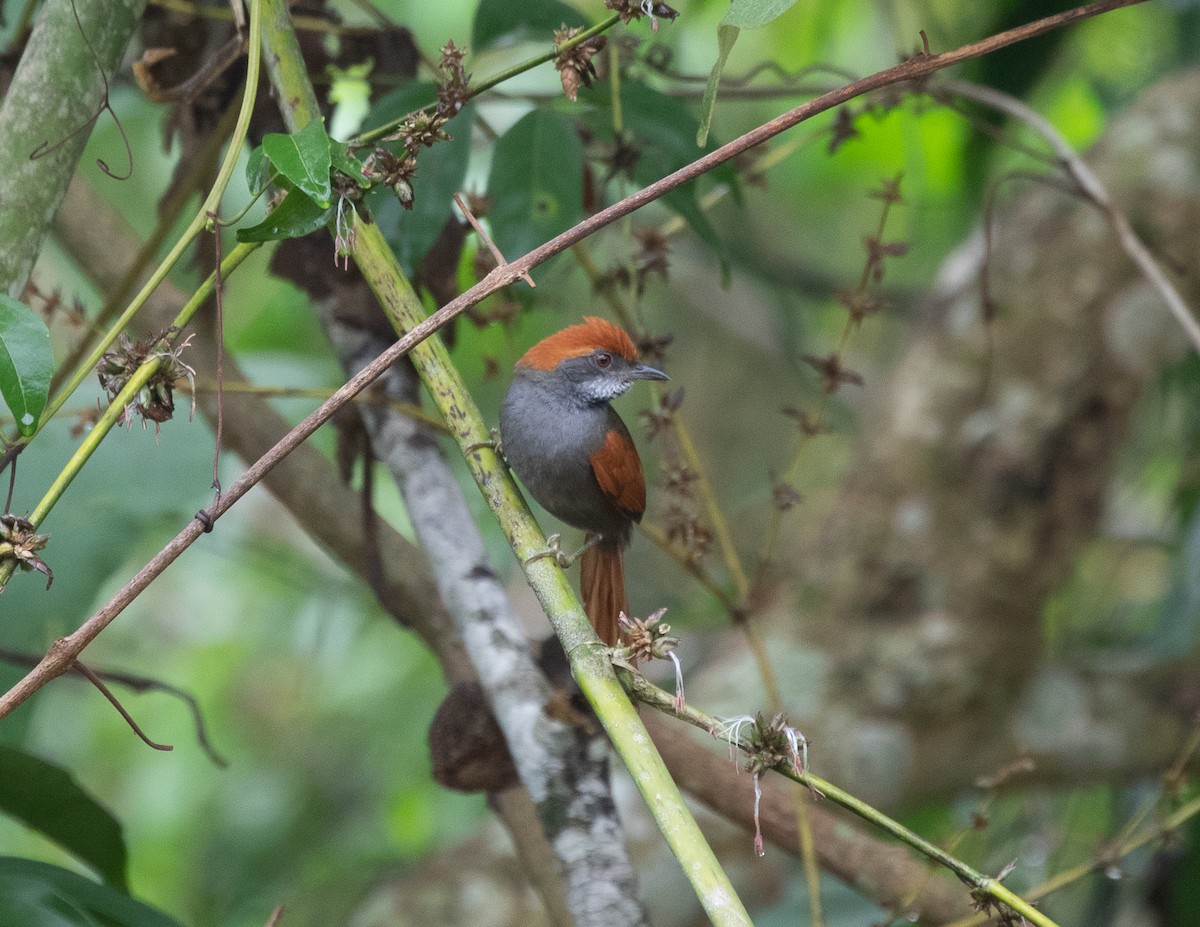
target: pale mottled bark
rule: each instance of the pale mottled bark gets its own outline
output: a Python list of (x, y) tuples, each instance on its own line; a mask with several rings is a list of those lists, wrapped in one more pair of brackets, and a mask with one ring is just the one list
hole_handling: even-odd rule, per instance
[[(104, 77), (110, 77), (118, 64), (144, 7), (144, 0), (48, 0), (42, 8), (0, 110), (0, 163), (6, 166), (0, 176), (0, 286), (11, 296), (20, 296), (91, 132), (90, 122), (98, 111), (104, 92)], [(124, 149), (117, 149), (109, 158), (113, 171), (122, 175), (126, 170)], [(35, 150), (56, 146), (42, 157), (30, 159)], [(125, 184), (138, 184), (137, 173)]]
[[(809, 731), (817, 736), (819, 768), (862, 797), (887, 803), (956, 786), (1025, 750), (1063, 773), (1066, 744), (1101, 738), (1088, 777), (1100, 777), (1169, 756), (1183, 727), (1131, 686), (1123, 706), (1097, 701), (1077, 670), (1041, 664), (1041, 615), (1046, 598), (1062, 583), (1104, 513), (1112, 468), (1138, 397), (1166, 361), (1188, 349), (1183, 335), (1091, 206), (1050, 187), (1028, 185), (998, 216), (990, 257), (978, 234), (948, 258), (929, 313), (863, 429), (864, 438), (818, 549), (818, 563), (805, 569), (820, 591), (819, 605), (812, 615), (813, 637), (835, 669), (820, 712)], [(1192, 306), (1200, 305), (1200, 280), (1193, 257), (1200, 252), (1200, 73), (1192, 71), (1158, 85), (1113, 124), (1088, 158), (1122, 211), (1177, 272), (1175, 281)], [(988, 258), (997, 315), (989, 330), (982, 320), (978, 271)], [(1071, 732), (1042, 703), (1069, 691), (1079, 694)], [(1126, 685), (1114, 670), (1112, 686)]]
[[(402, 492), (412, 524), (434, 572), (435, 582), (461, 633), (510, 748), (523, 784), (529, 789), (558, 860), (572, 917), (579, 926), (620, 927), (645, 923), (633, 870), (624, 847), (624, 836), (610, 792), (607, 773), (607, 741), (597, 733), (587, 735), (547, 712), (552, 691), (533, 659), (524, 631), (510, 608), (505, 590), (488, 562), (483, 542), (459, 483), (424, 426), (384, 405), (361, 409), (376, 455), (389, 467)], [(367, 330), (327, 320), (327, 329), (349, 375), (388, 345)], [(384, 389), (391, 398), (410, 403), (419, 399), (416, 374), (402, 365), (385, 377)]]

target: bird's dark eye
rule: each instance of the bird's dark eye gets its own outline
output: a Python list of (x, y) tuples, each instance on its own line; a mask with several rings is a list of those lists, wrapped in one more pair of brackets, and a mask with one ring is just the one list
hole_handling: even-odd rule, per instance
[(612, 355), (606, 352), (600, 351), (596, 351), (593, 356), (594, 363), (600, 368), (607, 368), (611, 366), (613, 359)]

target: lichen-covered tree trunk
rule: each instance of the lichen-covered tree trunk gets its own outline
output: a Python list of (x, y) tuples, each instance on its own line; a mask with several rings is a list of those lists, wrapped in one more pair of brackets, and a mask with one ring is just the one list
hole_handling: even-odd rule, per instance
[[(1031, 749), (1045, 769), (1056, 768), (1055, 751), (1094, 738), (1092, 775), (1106, 775), (1149, 748), (1154, 755), (1179, 747), (1130, 691), (1121, 711), (1134, 713), (1118, 726), (1099, 724), (1109, 710), (1088, 695), (1087, 679), (1041, 666), (1041, 607), (1065, 578), (1104, 510), (1111, 469), (1144, 384), (1187, 349), (1183, 332), (1120, 247), (1098, 209), (1053, 187), (1028, 184), (997, 217), (990, 254), (977, 234), (946, 261), (939, 290), (868, 424), (857, 457), (808, 575), (820, 580), (820, 605), (806, 620), (837, 672), (818, 725), (822, 769), (864, 798), (885, 801), (964, 784), (973, 775)], [(1169, 268), (1190, 305), (1200, 304), (1200, 279), (1193, 268), (1200, 249), (1200, 72), (1192, 71), (1158, 85), (1113, 124), (1088, 158), (1115, 201)], [(989, 326), (981, 315), (980, 269), (987, 261), (996, 314)], [(1061, 712), (1078, 701), (1076, 728), (1065, 737)], [(1059, 710), (1039, 711), (1042, 697), (1060, 701)]]
[[(6, 166), (0, 174), (0, 286), (11, 296), (20, 296), (48, 230), (77, 165), (105, 93), (106, 81), (119, 63), (144, 7), (144, 0), (48, 0), (42, 8), (0, 108), (0, 162)], [(114, 173), (123, 174), (127, 171), (125, 151), (117, 150), (110, 159)]]

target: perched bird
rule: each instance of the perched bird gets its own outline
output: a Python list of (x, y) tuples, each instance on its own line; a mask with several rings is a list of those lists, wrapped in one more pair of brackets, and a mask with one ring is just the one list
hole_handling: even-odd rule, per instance
[(518, 361), (501, 409), (501, 440), (506, 459), (533, 497), (555, 517), (588, 533), (587, 546), (582, 555), (580, 584), (585, 610), (602, 641), (611, 646), (619, 641), (618, 614), (628, 610), (624, 581), (623, 554), (633, 527), (645, 510), (645, 484), (641, 462), (626, 425), (609, 403), (638, 380), (668, 380), (662, 371), (639, 363), (636, 347), (625, 330), (601, 318), (587, 317), (582, 321), (538, 342)]

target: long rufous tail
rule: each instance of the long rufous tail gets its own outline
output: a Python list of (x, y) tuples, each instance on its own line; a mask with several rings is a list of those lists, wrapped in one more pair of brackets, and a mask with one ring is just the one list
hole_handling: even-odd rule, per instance
[(628, 615), (628, 605), (625, 589), (623, 563), (623, 544), (603, 540), (584, 551), (581, 560), (580, 583), (584, 609), (601, 640), (608, 646), (615, 646), (619, 639), (618, 614), (623, 611)]

